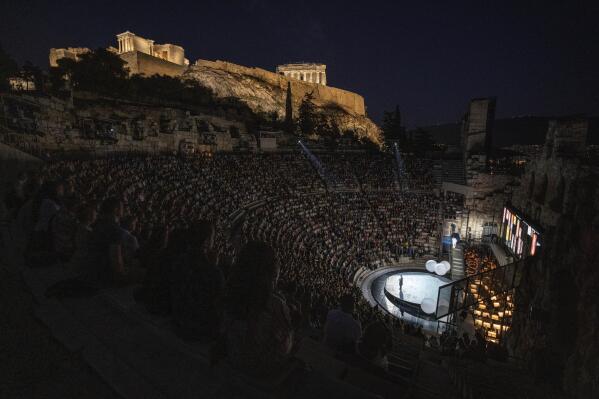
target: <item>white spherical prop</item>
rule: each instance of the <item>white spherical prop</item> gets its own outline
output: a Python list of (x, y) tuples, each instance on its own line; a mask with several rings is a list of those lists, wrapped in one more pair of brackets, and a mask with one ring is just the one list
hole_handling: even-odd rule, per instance
[(446, 265), (442, 263), (437, 263), (435, 267), (435, 272), (436, 274), (441, 276), (446, 274), (448, 270), (446, 269)]
[(449, 262), (447, 261), (442, 261), (441, 263), (445, 265), (446, 271), (447, 273), (451, 268), (451, 266)]
[(421, 308), (423, 312), (427, 314), (431, 314), (435, 312), (436, 304), (434, 299), (430, 298), (423, 298), (421, 302)]
[(435, 260), (429, 260), (425, 263), (425, 267), (428, 272), (434, 273), (435, 271), (435, 267), (437, 263)]

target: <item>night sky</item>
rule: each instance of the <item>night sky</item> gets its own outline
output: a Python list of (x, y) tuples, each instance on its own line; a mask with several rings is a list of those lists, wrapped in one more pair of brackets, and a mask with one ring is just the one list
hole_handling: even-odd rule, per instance
[(26, 1), (0, 0), (0, 43), (19, 63), (28, 60), (46, 69), (49, 48), (75, 46), (97, 48), (116, 44), (115, 34), (128, 30), (159, 43), (182, 44), (189, 59), (219, 59), (275, 71), (276, 64), (302, 60), (326, 63), (328, 84), (362, 94), (365, 98), (369, 115), (378, 122), (383, 111), (399, 105), (407, 126), (427, 125), (460, 120), (471, 97), (498, 96), (497, 116), (586, 114), (599, 115), (599, 1), (521, 1), (471, 2), (449, 1), (294, 1), (183, 1)]

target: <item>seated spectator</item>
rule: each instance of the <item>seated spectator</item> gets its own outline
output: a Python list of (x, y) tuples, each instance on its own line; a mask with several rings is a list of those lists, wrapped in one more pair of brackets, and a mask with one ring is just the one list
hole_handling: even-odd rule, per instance
[(210, 259), (214, 242), (214, 225), (207, 221), (202, 221), (191, 227), (188, 233), (187, 246), (184, 254), (173, 273), (175, 273), (171, 291), (173, 316), (186, 335), (195, 338), (205, 337), (210, 338), (216, 338), (220, 328), (220, 313), (219, 302), (221, 301), (224, 289), (224, 278), (221, 270), (216, 267), (214, 259)]
[(438, 350), (440, 347), (439, 341), (438, 340), (436, 336), (432, 335), (430, 335), (424, 345), (432, 349)]
[(50, 222), (50, 228), (52, 233), (53, 243), (53, 247), (60, 261), (67, 262), (72, 256), (75, 250), (75, 236), (77, 228), (77, 219), (75, 213), (77, 202), (74, 197), (68, 197), (63, 201), (63, 205)]
[(60, 182), (48, 182), (41, 190), (39, 197), (39, 207), (33, 209), (36, 214), (34, 231), (39, 232), (49, 232), (49, 223), (52, 218), (59, 210), (61, 206), (61, 202), (64, 192), (64, 185)]
[(275, 293), (279, 271), (274, 252), (269, 245), (258, 242), (249, 242), (242, 250), (232, 268), (227, 285), (225, 300), (225, 326), (227, 358), (232, 366), (247, 374), (258, 377), (277, 376), (292, 369), (291, 354), (294, 336), (288, 307), (284, 299)]
[(392, 334), (382, 321), (377, 321), (367, 326), (365, 330), (362, 338), (358, 345), (358, 352), (359, 356), (367, 360), (370, 365), (380, 368), (386, 371), (388, 370), (388, 363), (387, 354), (391, 351), (393, 343), (392, 340)]
[(422, 330), (422, 328), (423, 327), (419, 326), (418, 327), (413, 335), (415, 336), (413, 337), (419, 338), (423, 340), (425, 339), (425, 336)]
[(143, 302), (150, 313), (166, 315), (171, 313), (171, 286), (175, 281), (173, 274), (173, 265), (185, 250), (186, 246), (186, 231), (182, 229), (176, 229), (171, 232), (166, 226), (164, 229), (155, 231), (152, 235), (150, 243), (155, 245), (149, 247), (144, 251), (143, 264), (146, 269), (146, 274), (142, 288), (135, 295), (136, 300)]
[(354, 305), (354, 300), (352, 295), (344, 295), (341, 300), (339, 308), (330, 310), (328, 313), (324, 329), (324, 343), (328, 346), (336, 351), (347, 353), (355, 353), (356, 345), (362, 334), (361, 324), (353, 317)]
[(130, 215), (122, 219), (121, 226), (121, 231), (122, 235), (121, 240), (122, 246), (123, 260), (126, 266), (134, 265), (137, 257), (137, 253), (139, 249), (139, 245), (137, 237), (133, 234), (137, 231), (137, 218)]
[(87, 204), (79, 210), (76, 223), (74, 237), (74, 252), (69, 262), (69, 266), (70, 270), (76, 273), (80, 273), (83, 269), (84, 262), (87, 262), (89, 242), (92, 231), (92, 226), (95, 222), (97, 217), (97, 213), (95, 204)]
[(28, 176), (26, 172), (21, 172), (18, 177), (6, 192), (5, 194), (4, 201), (6, 208), (9, 210), (19, 209), (23, 205), (26, 200), (26, 185), (28, 180)]
[(30, 208), (33, 214), (33, 230), (28, 240), (27, 248), (25, 253), (26, 257), (26, 263), (31, 267), (47, 266), (53, 264), (56, 260), (53, 248), (53, 241), (50, 229), (50, 222), (59, 210), (61, 206), (61, 200), (64, 190), (64, 186), (59, 182), (48, 182), (42, 187), (37, 195), (33, 200)]
[(101, 207), (99, 219), (95, 225), (89, 241), (87, 268), (85, 274), (85, 278), (92, 282), (102, 286), (140, 282), (143, 277), (143, 272), (136, 268), (126, 267), (123, 260), (122, 239), (121, 227), (118, 224), (123, 212), (123, 204), (119, 198), (115, 197), (110, 197), (103, 202)]

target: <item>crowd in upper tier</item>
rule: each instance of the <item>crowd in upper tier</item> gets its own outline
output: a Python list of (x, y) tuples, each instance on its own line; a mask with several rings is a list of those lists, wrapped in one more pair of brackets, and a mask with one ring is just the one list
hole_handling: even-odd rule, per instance
[[(50, 295), (79, 295), (113, 285), (142, 284), (135, 297), (154, 313), (171, 314), (185, 333), (214, 339), (220, 335), (224, 321), (229, 322), (227, 349), (234, 352), (241, 366), (251, 369), (262, 363), (260, 356), (273, 358), (291, 352), (294, 328), (325, 328), (330, 344), (339, 348), (355, 345), (362, 334), (373, 342), (362, 341), (363, 353), (377, 364), (382, 364), (386, 331), (378, 323), (390, 321), (365, 303), (352, 283), (354, 275), (361, 267), (372, 268), (401, 257), (437, 255), (442, 218), (452, 216), (461, 205), (458, 197), (443, 198), (433, 193), (431, 176), (411, 169), (427, 170), (423, 161), (406, 159), (401, 185), (392, 156), (368, 153), (320, 156), (324, 175), (303, 152), (282, 154), (216, 154), (184, 159), (173, 156), (142, 156), (122, 155), (90, 160), (60, 160), (48, 162), (39, 174), (22, 175), (5, 199), (20, 227), (29, 265), (36, 266), (58, 260), (70, 269), (74, 278), (54, 288)], [(246, 328), (255, 329), (254, 349), (234, 337)], [(259, 331), (274, 330), (280, 335), (263, 337)], [(280, 344), (257, 353), (274, 340)], [(249, 320), (257, 320), (258, 325), (248, 325)], [(341, 303), (341, 310), (331, 313)]]

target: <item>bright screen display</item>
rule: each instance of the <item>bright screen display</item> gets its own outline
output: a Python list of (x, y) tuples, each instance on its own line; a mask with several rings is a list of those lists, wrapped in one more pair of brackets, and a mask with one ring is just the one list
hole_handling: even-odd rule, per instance
[(504, 243), (515, 255), (519, 257), (534, 256), (538, 251), (541, 245), (541, 236), (539, 231), (526, 222), (523, 218), (510, 208), (504, 206), (503, 214), (501, 235)]

